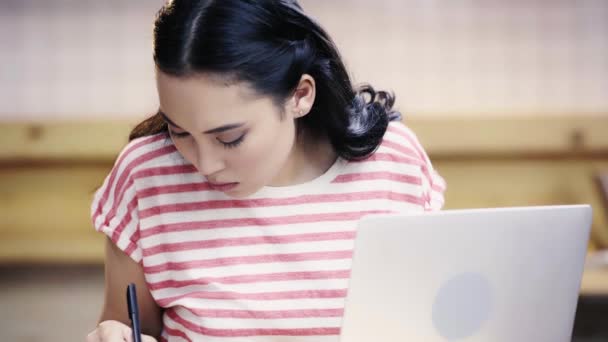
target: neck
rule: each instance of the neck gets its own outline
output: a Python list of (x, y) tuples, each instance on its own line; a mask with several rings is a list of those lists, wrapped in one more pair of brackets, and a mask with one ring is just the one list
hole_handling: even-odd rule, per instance
[(272, 182), (272, 186), (285, 186), (305, 183), (313, 180), (324, 174), (335, 162), (338, 157), (331, 144), (327, 138), (319, 139), (313, 139), (302, 132), (295, 141), (292, 152), (279, 176)]

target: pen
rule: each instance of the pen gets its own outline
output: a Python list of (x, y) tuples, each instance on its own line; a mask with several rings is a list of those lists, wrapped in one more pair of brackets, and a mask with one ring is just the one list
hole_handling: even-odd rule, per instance
[(127, 288), (127, 292), (128, 314), (131, 321), (131, 325), (133, 338), (133, 342), (141, 342), (141, 335), (139, 317), (139, 312), (138, 308), (136, 291), (136, 287), (134, 283), (130, 283)]

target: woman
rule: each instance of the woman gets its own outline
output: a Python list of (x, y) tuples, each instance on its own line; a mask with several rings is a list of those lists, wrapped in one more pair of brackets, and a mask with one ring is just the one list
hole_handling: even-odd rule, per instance
[(443, 203), (444, 182), (436, 172), (414, 134), (399, 121), (400, 114), (392, 108), (395, 97), (367, 86), (354, 89), (337, 49), (327, 33), (303, 11), (296, 1), (254, 0), (174, 0), (159, 10), (154, 29), (154, 56), (160, 108), (157, 114), (137, 126), (92, 203), (92, 215), (95, 228), (107, 235), (105, 304), (98, 327), (86, 337), (88, 341), (131, 341), (124, 294), (128, 283), (136, 282), (144, 341), (338, 341), (357, 220), (367, 214), (440, 209)]

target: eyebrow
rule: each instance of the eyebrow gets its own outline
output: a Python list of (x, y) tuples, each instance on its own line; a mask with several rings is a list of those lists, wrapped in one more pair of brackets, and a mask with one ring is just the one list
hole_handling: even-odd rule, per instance
[[(244, 123), (237, 123), (233, 124), (229, 124), (225, 125), (202, 132), (205, 134), (212, 134), (224, 132), (230, 130), (241, 127), (245, 125)], [(159, 110), (158, 113), (159, 114), (163, 117), (163, 119), (173, 126), (180, 129), (184, 129), (183, 128), (173, 122), (163, 111)]]

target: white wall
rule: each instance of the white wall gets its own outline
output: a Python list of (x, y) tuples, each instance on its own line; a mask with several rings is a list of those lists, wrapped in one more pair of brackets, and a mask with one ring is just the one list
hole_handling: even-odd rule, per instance
[[(397, 93), (399, 107), (406, 113), (414, 115), (552, 115), (586, 113), (608, 115), (608, 1), (604, 0), (353, 0), (300, 0), (305, 9), (319, 20), (335, 38), (356, 81), (369, 81), (378, 88), (391, 88)], [(96, 119), (140, 117), (152, 112), (157, 105), (151, 55), (151, 29), (154, 15), (163, 0), (1, 0), (0, 5), (0, 120)]]

